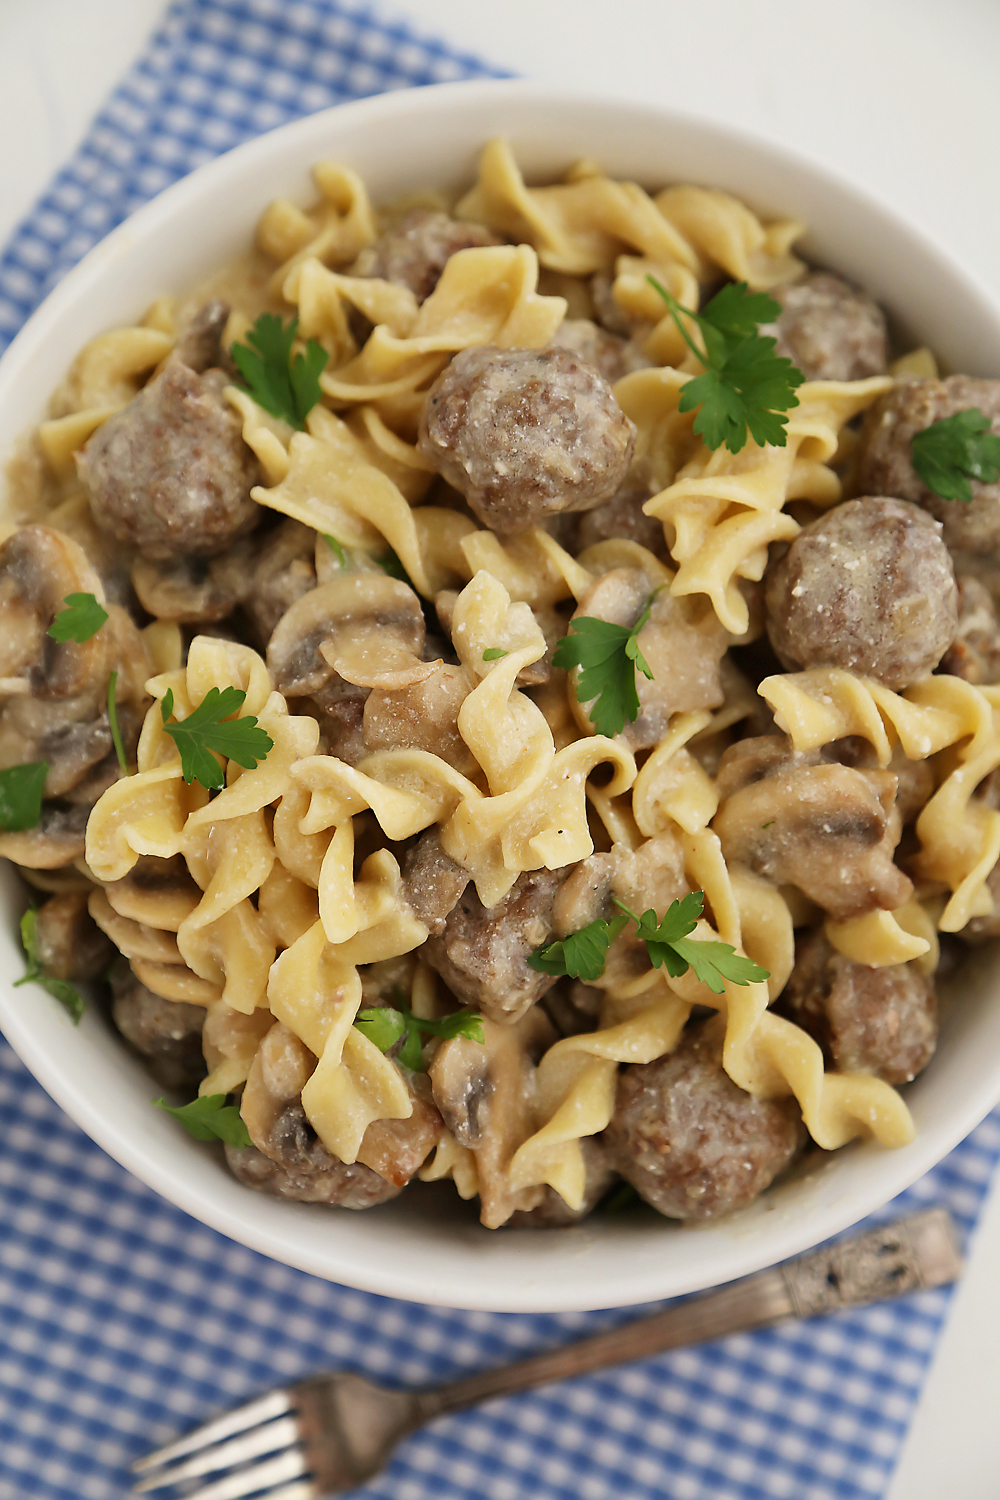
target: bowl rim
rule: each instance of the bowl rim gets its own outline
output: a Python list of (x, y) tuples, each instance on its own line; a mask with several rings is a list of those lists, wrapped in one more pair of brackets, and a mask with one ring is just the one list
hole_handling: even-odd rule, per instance
[[(865, 212), (890, 223), (906, 238), (918, 240), (924, 255), (1000, 322), (1000, 298), (930, 232), (843, 172), (761, 134), (654, 103), (630, 101), (614, 94), (518, 79), (482, 79), (401, 90), (333, 106), (246, 141), (176, 181), (137, 210), (88, 251), (36, 308), (0, 359), (0, 405), (32, 350), (56, 334), (63, 314), (107, 274), (109, 255), (168, 224), (185, 201), (208, 198), (214, 185), (240, 174), (246, 166), (301, 143), (304, 167), (315, 159), (306, 148), (336, 116), (338, 134), (349, 124), (362, 133), (370, 121), (431, 116), (467, 100), (570, 106), (634, 117), (637, 129), (682, 127), (721, 147), (731, 143), (761, 154), (778, 168), (784, 166), (858, 202)], [(515, 1312), (557, 1312), (633, 1304), (694, 1291), (720, 1282), (699, 1277), (696, 1264), (665, 1286), (654, 1270), (615, 1287), (583, 1292), (575, 1285), (523, 1286), (515, 1292), (479, 1288), (475, 1299), (450, 1284), (447, 1269), (436, 1276), (412, 1274), (402, 1260), (354, 1257), (350, 1264), (290, 1243), (288, 1234), (246, 1220), (185, 1179), (183, 1152), (172, 1170), (150, 1163), (144, 1146), (103, 1115), (78, 1074), (67, 1073), (51, 1058), (22, 1010), (11, 1007), (7, 987), (0, 982), (0, 1023), (13, 1048), (48, 1093), (87, 1134), (140, 1181), (201, 1222), (267, 1256), (323, 1278), (387, 1296), (440, 1305)], [(806, 1227), (793, 1223), (735, 1241), (727, 1281), (798, 1253), (843, 1230), (894, 1198), (943, 1158), (1000, 1102), (1000, 1065), (991, 1083), (963, 1096), (945, 1125), (919, 1135), (912, 1145), (885, 1156), (886, 1169), (871, 1190), (852, 1199), (849, 1208), (835, 1202), (809, 1217)]]

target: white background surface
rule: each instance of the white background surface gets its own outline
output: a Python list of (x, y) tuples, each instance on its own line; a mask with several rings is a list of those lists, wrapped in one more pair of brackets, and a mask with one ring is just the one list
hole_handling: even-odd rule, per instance
[[(394, 11), (509, 70), (636, 98), (658, 101), (745, 126), (798, 148), (860, 180), (947, 244), (1000, 297), (1000, 169), (996, 149), (997, 72), (1000, 65), (1000, 3), (996, 0), (772, 0), (614, 0), (395, 0)], [(137, 53), (165, 6), (162, 0), (0, 0), (0, 242), (4, 241), (58, 165), (73, 150), (94, 111)], [(993, 1192), (887, 1500), (988, 1500), (1000, 1492), (1000, 1190)]]

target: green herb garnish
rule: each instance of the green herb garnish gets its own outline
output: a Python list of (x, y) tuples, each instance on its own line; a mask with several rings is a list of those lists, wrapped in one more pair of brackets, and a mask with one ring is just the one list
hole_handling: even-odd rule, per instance
[(914, 434), (911, 443), (911, 459), (914, 470), (928, 488), (945, 500), (973, 501), (972, 479), (992, 485), (1000, 476), (1000, 438), (991, 432), (990, 420), (978, 408), (970, 408), (953, 414)]
[(404, 1038), (398, 1054), (399, 1061), (412, 1071), (423, 1071), (421, 1033), (448, 1039), (464, 1037), (482, 1044), (485, 1040), (481, 1016), (472, 1010), (459, 1010), (436, 1022), (416, 1017), (412, 1012), (401, 1005), (394, 1007), (373, 1007), (360, 1010), (353, 1024), (382, 1052), (388, 1052), (400, 1039)]
[(346, 569), (350, 567), (349, 559), (345, 550), (338, 540), (330, 534), (321, 534), (324, 540), (334, 555), (340, 567)]
[(328, 362), (329, 356), (319, 343), (311, 338), (306, 344), (305, 352), (292, 356), (291, 350), (299, 327), (297, 316), (286, 327), (279, 315), (264, 313), (259, 316), (247, 337), (247, 344), (233, 343), (230, 353), (245, 381), (248, 392), (262, 408), (300, 430), (304, 430), (306, 416), (319, 401), (321, 394), (320, 377)]
[(704, 892), (695, 891), (671, 904), (661, 921), (652, 908), (638, 917), (616, 899), (615, 903), (623, 914), (608, 921), (597, 920), (568, 938), (536, 950), (527, 960), (529, 966), (546, 973), (571, 976), (591, 983), (603, 973), (608, 947), (630, 919), (636, 924), (638, 938), (645, 943), (653, 967), (665, 966), (670, 977), (680, 977), (690, 968), (716, 995), (724, 992), (724, 978), (741, 986), (768, 978), (769, 972), (736, 952), (732, 946), (719, 941), (701, 941), (689, 937), (703, 911)]
[(491, 662), (502, 659), (509, 653), (505, 650), (497, 647), (490, 647), (483, 651), (482, 660), (485, 662)]
[(245, 769), (252, 770), (264, 759), (273, 746), (273, 740), (259, 725), (255, 714), (236, 719), (232, 717), (245, 701), (246, 693), (234, 687), (212, 687), (198, 707), (182, 721), (168, 722), (173, 712), (174, 702), (172, 690), (168, 690), (161, 703), (161, 717), (165, 731), (173, 738), (180, 753), (183, 777), (186, 783), (196, 780), (207, 789), (218, 789), (225, 785), (225, 772), (214, 756), (219, 755), (235, 761)]
[(589, 710), (589, 717), (598, 733), (613, 736), (621, 732), (626, 722), (635, 722), (640, 706), (635, 677), (636, 669), (652, 681), (653, 673), (638, 647), (638, 635), (649, 618), (656, 591), (649, 597), (636, 624), (630, 628), (588, 616), (579, 617), (570, 622), (570, 632), (557, 645), (553, 658), (554, 665), (567, 671), (580, 667), (575, 693), (579, 702), (586, 703), (596, 699)]
[(246, 1147), (252, 1144), (250, 1135), (237, 1106), (226, 1104), (227, 1095), (220, 1093), (198, 1097), (187, 1105), (177, 1107), (169, 1106), (162, 1097), (151, 1102), (179, 1121), (192, 1137), (200, 1141), (219, 1140), (235, 1147)]
[(61, 643), (71, 640), (81, 644), (92, 638), (108, 620), (108, 613), (91, 593), (71, 593), (62, 600), (67, 607), (57, 613), (47, 632), (48, 636)]
[(10, 767), (0, 772), (0, 831), (16, 832), (35, 827), (40, 820), (43, 790), (49, 767), (45, 760)]
[(126, 758), (117, 715), (116, 689), (118, 675), (116, 670), (110, 673), (107, 696), (107, 707), (111, 734), (119, 765), (123, 775), (127, 776), (129, 772), (128, 764)]
[[(724, 445), (735, 454), (745, 446), (748, 432), (759, 445), (786, 446), (787, 412), (799, 404), (794, 392), (806, 378), (790, 359), (775, 354), (776, 338), (760, 335), (758, 327), (779, 317), (782, 306), (766, 293), (750, 293), (746, 281), (727, 285), (708, 302), (700, 314), (683, 307), (652, 274), (647, 279), (665, 301), (684, 340), (703, 366), (704, 373), (684, 383), (678, 407), (682, 413), (699, 408), (693, 431), (713, 450)], [(705, 349), (698, 349), (681, 319), (681, 313), (698, 325)]]
[(37, 925), (37, 909), (32, 907), (26, 910), (21, 919), (20, 930), (22, 943), (27, 959), (27, 972), (23, 977), (14, 982), (15, 987), (31, 982), (39, 984), (63, 1006), (75, 1024), (79, 1024), (85, 1010), (85, 1002), (79, 991), (70, 981), (46, 974), (41, 967), (38, 954)]

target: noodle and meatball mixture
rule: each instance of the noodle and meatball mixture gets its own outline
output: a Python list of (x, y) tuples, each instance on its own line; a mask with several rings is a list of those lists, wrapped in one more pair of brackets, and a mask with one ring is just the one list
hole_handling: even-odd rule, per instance
[(795, 224), (767, 223), (726, 194), (680, 185), (648, 193), (585, 164), (540, 190), (524, 184), (506, 146), (490, 144), (475, 186), (454, 202), (432, 192), (375, 209), (353, 173), (324, 163), (317, 206), (270, 205), (254, 246), (205, 284), (89, 344), (10, 463), (0, 551), (0, 850), (26, 877), (28, 975), (107, 1018), (192, 1132), (222, 1141), (229, 1170), (250, 1190), (360, 1210), (448, 1178), (489, 1228), (573, 1225), (624, 1186), (668, 1220), (710, 1220), (744, 1209), (815, 1147), (830, 1151), (859, 1136), (901, 1145), (913, 1130), (901, 1089), (933, 1063), (939, 931), (975, 945), (1000, 932), (1000, 811), (995, 790), (1000, 704), (1000, 380), (939, 373), (929, 352), (895, 349), (883, 310), (868, 292), (794, 256)]

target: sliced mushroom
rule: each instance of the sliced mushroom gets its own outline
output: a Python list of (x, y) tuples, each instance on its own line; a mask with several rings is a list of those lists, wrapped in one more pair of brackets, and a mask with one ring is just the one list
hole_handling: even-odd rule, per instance
[(243, 601), (243, 613), (255, 644), (264, 652), (280, 619), (293, 604), (316, 587), (316, 532), (291, 519), (282, 521), (275, 529), (256, 534), (251, 567), (252, 574)]
[(912, 892), (912, 884), (892, 862), (901, 826), (895, 806), (896, 778), (891, 772), (820, 763), (818, 754), (799, 755), (782, 736), (767, 736), (740, 742), (724, 752), (717, 783), (722, 802), (713, 824), (728, 864), (744, 866), (779, 885), (794, 885), (838, 921), (899, 907)]
[(58, 642), (46, 634), (69, 593), (92, 593), (100, 604), (104, 599), (103, 586), (80, 546), (65, 534), (47, 526), (31, 525), (14, 532), (0, 547), (0, 679), (23, 679), (34, 698), (69, 699), (91, 690), (96, 681), (107, 681), (108, 634), (99, 630), (87, 642)]
[(9, 859), (16, 864), (33, 869), (59, 869), (83, 857), (85, 850), (86, 825), (91, 809), (89, 805), (68, 805), (58, 802), (43, 803), (40, 821), (34, 828), (20, 832), (0, 833), (0, 857)]
[(446, 920), (469, 883), (469, 873), (456, 863), (442, 848), (438, 829), (432, 828), (423, 833), (408, 852), (403, 865), (402, 889), (404, 896), (415, 915), (433, 935), (439, 935), (444, 931)]
[(423, 750), (437, 755), (464, 775), (473, 776), (478, 769), (477, 762), (462, 738), (458, 726), (459, 711), (473, 685), (463, 667), (436, 661), (428, 677), (395, 690), (373, 688), (364, 705), (364, 740), (369, 751), (408, 748)]
[(185, 556), (167, 560), (139, 559), (132, 568), (132, 582), (141, 606), (155, 618), (183, 623), (204, 623), (222, 620), (234, 611), (254, 585), (252, 565), (254, 550), (250, 538), (243, 538), (224, 553), (212, 558)]
[(97, 926), (88, 911), (88, 896), (84, 891), (54, 895), (39, 907), (35, 919), (35, 930), (38, 961), (44, 973), (60, 979), (85, 981), (97, 978), (107, 969), (115, 954), (114, 946)]
[(221, 345), (230, 313), (230, 305), (221, 298), (215, 297), (204, 304), (181, 332), (170, 358), (199, 373), (211, 368), (235, 369)]
[(335, 674), (356, 686), (394, 688), (430, 675), (433, 665), (420, 660), (425, 638), (424, 616), (418, 596), (404, 583), (380, 572), (347, 572), (310, 591), (295, 602), (279, 620), (268, 645), (267, 662), (276, 686), (287, 697), (316, 695)]

